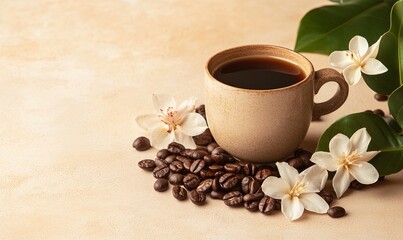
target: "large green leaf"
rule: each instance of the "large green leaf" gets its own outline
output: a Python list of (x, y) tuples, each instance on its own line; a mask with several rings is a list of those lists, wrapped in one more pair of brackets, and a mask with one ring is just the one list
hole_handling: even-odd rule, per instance
[(364, 75), (364, 80), (370, 88), (379, 93), (388, 94), (388, 95), (401, 85), (403, 85), (403, 1), (397, 1), (393, 7), (390, 15), (390, 28), (388, 32), (383, 35), (381, 42), (377, 59), (381, 61), (388, 69), (386, 73), (378, 75)]
[(342, 4), (326, 6), (314, 9), (307, 13), (300, 22), (295, 50), (299, 52), (310, 52), (328, 54), (336, 50), (344, 50), (348, 45), (350, 39), (356, 35), (360, 35), (364, 37), (371, 43), (376, 42), (382, 34), (388, 31), (390, 11), (392, 6), (391, 3), (397, 0), (355, 0)]
[(349, 137), (351, 137), (354, 132), (361, 128), (365, 127), (371, 136), (372, 138), (368, 148), (369, 151), (382, 151), (377, 156), (370, 161), (376, 168), (381, 176), (383, 176), (398, 172), (403, 168), (403, 137), (392, 130), (380, 116), (370, 113), (355, 113), (342, 118), (337, 121), (328, 128), (321, 137), (316, 150), (319, 151), (329, 151), (329, 142), (336, 134), (341, 133)]
[(401, 86), (393, 92), (390, 96), (388, 102), (388, 104), (390, 112), (392, 115), (402, 128), (403, 128), (403, 86)]

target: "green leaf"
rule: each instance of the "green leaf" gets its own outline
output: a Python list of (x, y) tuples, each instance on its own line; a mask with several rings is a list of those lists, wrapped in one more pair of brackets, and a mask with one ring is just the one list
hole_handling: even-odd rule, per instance
[(403, 128), (403, 86), (401, 86), (393, 92), (390, 96), (388, 100), (388, 104), (391, 115), (392, 115), (402, 128)]
[(354, 132), (361, 128), (365, 127), (371, 136), (372, 138), (367, 151), (381, 151), (377, 156), (370, 161), (378, 171), (381, 176), (383, 176), (398, 172), (403, 168), (403, 137), (392, 130), (380, 116), (370, 113), (355, 113), (342, 118), (338, 120), (327, 129), (320, 138), (316, 151), (329, 151), (329, 142), (336, 134), (341, 133), (349, 137), (351, 137)]
[(386, 73), (378, 75), (364, 75), (364, 79), (368, 86), (376, 92), (388, 95), (401, 85), (403, 85), (403, 1), (398, 1), (393, 6), (390, 16), (390, 30), (383, 35), (381, 42), (377, 59), (381, 61), (388, 69)]
[(299, 52), (308, 52), (328, 54), (336, 50), (342, 50), (347, 49), (350, 39), (356, 35), (360, 35), (364, 37), (371, 43), (376, 42), (382, 34), (388, 30), (389, 24), (389, 19), (391, 7), (391, 2), (396, 2), (396, 0), (357, 0), (342, 4), (326, 6), (314, 9), (307, 13), (300, 22), (295, 50)]

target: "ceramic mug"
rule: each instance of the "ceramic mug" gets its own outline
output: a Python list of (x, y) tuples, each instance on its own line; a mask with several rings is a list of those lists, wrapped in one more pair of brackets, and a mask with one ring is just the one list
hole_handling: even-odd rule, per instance
[[(212, 134), (219, 145), (238, 159), (246, 162), (261, 163), (268, 163), (283, 160), (297, 148), (303, 140), (307, 132), (313, 116), (317, 117), (335, 111), (344, 103), (348, 95), (348, 86), (342, 75), (335, 70), (327, 68), (315, 72), (312, 63), (302, 55), (286, 48), (270, 45), (246, 45), (221, 51), (209, 59), (205, 68), (205, 93), (207, 121)], [(244, 89), (225, 84), (214, 78), (215, 71), (224, 64), (237, 59), (248, 57), (264, 57), (279, 58), (297, 64), (306, 75), (304, 79), (292, 85), (280, 88), (265, 90)], [(339, 88), (333, 97), (322, 103), (314, 103), (314, 96), (324, 84), (328, 82), (336, 82)]]

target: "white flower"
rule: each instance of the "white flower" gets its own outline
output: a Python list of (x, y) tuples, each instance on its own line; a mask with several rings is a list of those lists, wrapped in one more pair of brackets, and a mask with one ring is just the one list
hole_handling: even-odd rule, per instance
[(281, 178), (271, 177), (266, 178), (262, 185), (262, 189), (265, 194), (276, 199), (281, 199), (281, 209), (283, 213), (288, 219), (292, 221), (299, 218), (303, 213), (305, 208), (306, 210), (318, 213), (326, 213), (329, 207), (325, 200), (317, 194), (325, 185), (328, 175), (326, 170), (316, 165), (309, 168), (298, 174), (298, 171), (284, 162), (276, 162)]
[(388, 70), (379, 60), (375, 59), (378, 53), (381, 38), (374, 44), (370, 47), (368, 47), (368, 43), (366, 39), (360, 36), (355, 36), (350, 40), (349, 45), (349, 51), (335, 51), (330, 54), (329, 59), (331, 65), (335, 67), (343, 69), (343, 75), (346, 81), (351, 85), (355, 85), (362, 78), (361, 71), (368, 75), (375, 75), (384, 73)]
[(177, 107), (173, 97), (165, 94), (158, 94), (160, 95), (153, 94), (153, 101), (154, 107), (158, 114), (148, 114), (137, 116), (136, 121), (139, 126), (150, 133), (150, 137), (151, 145), (159, 149), (166, 148), (168, 144), (174, 141), (182, 144), (187, 148), (195, 148), (196, 145), (192, 137), (201, 134), (207, 129), (207, 125), (205, 119), (199, 114), (193, 112), (195, 108), (195, 103), (197, 99), (193, 97), (183, 102)]
[(311, 161), (322, 167), (323, 167), (330, 171), (336, 171), (332, 184), (338, 198), (340, 198), (349, 186), (350, 182), (355, 179), (362, 184), (371, 184), (377, 181), (379, 177), (377, 170), (368, 161), (377, 155), (379, 151), (366, 151), (371, 140), (370, 134), (366, 131), (366, 128), (361, 128), (352, 135), (350, 139), (346, 136), (339, 133), (330, 140), (329, 145), (330, 153), (326, 152), (316, 152), (311, 156)]

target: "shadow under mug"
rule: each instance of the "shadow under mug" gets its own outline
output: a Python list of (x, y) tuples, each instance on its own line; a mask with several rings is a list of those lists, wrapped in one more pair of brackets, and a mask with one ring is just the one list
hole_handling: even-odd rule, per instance
[[(261, 163), (269, 163), (282, 160), (293, 153), (303, 140), (307, 132), (313, 116), (317, 117), (335, 111), (344, 103), (348, 95), (348, 85), (340, 73), (330, 68), (322, 69), (315, 72), (311, 62), (300, 54), (282, 47), (270, 45), (246, 45), (221, 51), (209, 59), (205, 68), (205, 92), (207, 121), (212, 134), (218, 144), (224, 149), (238, 159), (246, 162)], [(306, 78), (292, 85), (280, 88), (265, 90), (244, 89), (225, 84), (214, 78), (215, 71), (224, 64), (236, 59), (249, 57), (272, 57), (282, 59), (297, 64), (304, 71)], [(324, 83), (335, 82), (340, 86), (334, 96), (323, 103), (314, 103), (314, 96)]]

